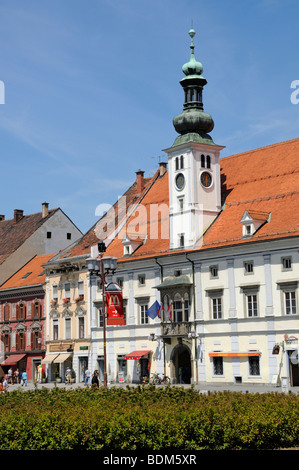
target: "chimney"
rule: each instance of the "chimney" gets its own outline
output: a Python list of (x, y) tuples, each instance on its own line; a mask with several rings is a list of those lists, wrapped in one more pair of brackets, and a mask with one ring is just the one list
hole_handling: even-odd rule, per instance
[(144, 188), (144, 171), (143, 171), (139, 169), (136, 173), (137, 177), (136, 178), (137, 188), (137, 192), (138, 194), (142, 193), (142, 192)]
[(165, 162), (160, 162), (159, 165), (160, 173), (160, 177), (162, 177), (167, 171), (167, 163)]
[(23, 217), (23, 210), (21, 210), (15, 209), (14, 212), (14, 223), (17, 224)]
[(43, 203), (42, 204), (42, 218), (43, 218), (47, 217), (49, 213), (49, 208), (48, 210), (49, 203), (45, 202)]
[(5, 215), (0, 215), (0, 221), (4, 221), (5, 219)]

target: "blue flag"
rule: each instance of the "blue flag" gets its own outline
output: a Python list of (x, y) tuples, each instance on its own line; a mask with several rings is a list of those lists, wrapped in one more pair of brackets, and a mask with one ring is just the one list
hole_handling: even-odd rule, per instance
[(161, 308), (161, 306), (157, 300), (156, 300), (152, 306), (146, 311), (146, 315), (153, 319), (157, 316)]

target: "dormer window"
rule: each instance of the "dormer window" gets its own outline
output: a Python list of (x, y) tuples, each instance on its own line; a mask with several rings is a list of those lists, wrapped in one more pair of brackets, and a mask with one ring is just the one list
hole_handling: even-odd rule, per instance
[(146, 236), (142, 237), (142, 236), (137, 238), (134, 236), (135, 237), (130, 237), (126, 234), (123, 239), (122, 242), (124, 249), (123, 255), (125, 256), (129, 256), (135, 252), (135, 250), (145, 243), (146, 239)]
[(266, 212), (250, 210), (245, 210), (245, 211), (242, 218), (240, 222), (243, 224), (243, 236), (244, 238), (253, 236), (260, 227), (266, 223), (270, 221), (270, 214)]

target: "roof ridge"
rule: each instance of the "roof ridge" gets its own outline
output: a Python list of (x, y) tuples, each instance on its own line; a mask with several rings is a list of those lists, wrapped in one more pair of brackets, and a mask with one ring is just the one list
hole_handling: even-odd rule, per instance
[(295, 139), (290, 139), (285, 141), (279, 142), (273, 144), (267, 145), (250, 150), (245, 151), (235, 154), (226, 157), (222, 157), (221, 160), (221, 161), (239, 157), (245, 154), (251, 153), (266, 149), (271, 148), (282, 145), (289, 144), (289, 143), (298, 141), (299, 143), (299, 138), (293, 138)]
[(231, 206), (238, 205), (251, 202), (261, 201), (275, 199), (292, 196), (292, 195), (297, 194), (299, 193), (299, 190), (295, 191), (291, 191), (287, 193), (277, 194), (270, 196), (266, 196), (258, 198), (245, 200), (241, 201), (225, 202), (226, 207), (227, 206)]

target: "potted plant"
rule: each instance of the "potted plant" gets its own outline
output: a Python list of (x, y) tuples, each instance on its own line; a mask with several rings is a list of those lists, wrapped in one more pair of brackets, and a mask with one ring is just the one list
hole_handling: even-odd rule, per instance
[(71, 371), (71, 382), (74, 383), (75, 383), (76, 379), (76, 374), (73, 368)]
[(50, 305), (52, 308), (56, 307), (58, 302), (57, 299), (53, 299), (50, 301)]
[(65, 306), (69, 304), (70, 300), (69, 298), (63, 298), (62, 300), (64, 306), (65, 304)]

